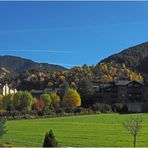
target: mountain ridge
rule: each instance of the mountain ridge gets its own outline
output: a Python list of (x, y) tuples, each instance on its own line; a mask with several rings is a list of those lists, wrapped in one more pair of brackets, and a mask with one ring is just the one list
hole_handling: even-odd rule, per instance
[[(98, 78), (101, 80), (110, 81), (114, 80), (115, 77), (120, 77), (120, 79), (121, 79), (142, 80), (142, 76), (147, 75), (148, 77), (148, 42), (144, 42), (144, 43), (139, 44), (128, 48), (118, 53), (112, 55), (102, 60), (97, 64), (93, 67), (94, 66), (89, 66), (90, 70), (93, 75), (93, 77)], [(19, 74), (25, 72), (23, 71), (27, 71), (32, 70), (32, 73), (45, 72), (46, 74), (50, 73), (54, 71), (60, 71), (67, 70), (67, 69), (61, 66), (52, 64), (35, 62), (29, 59), (18, 57), (16, 56), (6, 55), (4, 56), (0, 56), (0, 66), (6, 68), (6, 70), (10, 71), (10, 73), (15, 73)], [(80, 71), (76, 69), (77, 73), (81, 73)], [(84, 70), (85, 69), (89, 68), (86, 66), (84, 66)], [(72, 67), (69, 71), (70, 71), (74, 70), (73, 69)]]
[(115, 63), (120, 65), (124, 64), (129, 68), (133, 70), (136, 70), (143, 73), (148, 73), (148, 68), (145, 67), (147, 67), (148, 59), (148, 43), (146, 40), (146, 42), (133, 46), (123, 50), (120, 52), (112, 55), (102, 60), (97, 64), (99, 64), (103, 62), (104, 63)]
[(7, 55), (1, 56), (0, 54), (0, 65), (4, 67), (13, 73), (18, 74), (18, 73), (22, 73), (24, 71), (36, 68), (46, 69), (47, 67), (47, 69), (56, 70), (68, 70), (64, 67), (59, 65), (44, 63), (41, 63), (35, 62), (32, 60), (25, 58), (15, 56)]

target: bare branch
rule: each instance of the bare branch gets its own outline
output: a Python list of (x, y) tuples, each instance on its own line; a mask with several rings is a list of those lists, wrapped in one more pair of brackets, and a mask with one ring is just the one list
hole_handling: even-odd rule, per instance
[(130, 134), (134, 136), (134, 147), (136, 147), (136, 138), (138, 133), (142, 127), (141, 122), (142, 124), (142, 120), (143, 121), (141, 116), (140, 115), (136, 116), (135, 117), (133, 116), (129, 116), (129, 117), (123, 124), (123, 125), (127, 130)]

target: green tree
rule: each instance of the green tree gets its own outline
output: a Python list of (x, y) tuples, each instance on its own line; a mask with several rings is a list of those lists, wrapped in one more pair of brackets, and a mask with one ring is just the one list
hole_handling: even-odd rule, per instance
[(30, 93), (26, 91), (25, 90), (22, 94), (22, 101), (24, 110), (28, 111), (31, 110), (32, 105), (33, 101), (33, 97), (32, 97), (31, 93)]
[(2, 108), (3, 102), (3, 97), (4, 96), (0, 95), (0, 110)]
[(93, 85), (91, 81), (87, 78), (84, 78), (80, 80), (78, 84), (78, 91), (81, 97), (82, 106), (86, 106), (91, 104), (91, 100), (93, 99), (90, 99), (93, 93)]
[(31, 110), (32, 105), (33, 101), (33, 97), (32, 96), (29, 92), (25, 91), (19, 91), (14, 95), (14, 98), (13, 102), (16, 110), (23, 111), (27, 111)]
[(46, 107), (47, 106), (50, 106), (51, 104), (51, 99), (49, 94), (43, 94), (40, 96), (40, 100), (41, 98), (44, 102)]
[(3, 96), (2, 105), (3, 110), (4, 109), (9, 110), (10, 107), (13, 106), (13, 95), (10, 94), (10, 95)]
[(68, 92), (69, 88), (69, 83), (65, 80), (64, 80), (61, 85), (61, 91), (60, 95), (62, 99), (64, 95), (65, 94)]
[(0, 118), (0, 137), (4, 135), (6, 132), (5, 127), (6, 129), (5, 123), (5, 119), (4, 118)]
[(79, 93), (75, 90), (70, 88), (68, 92), (64, 95), (63, 102), (62, 103), (64, 107), (69, 107), (74, 108), (80, 106), (81, 106), (81, 99)]
[(54, 135), (52, 130), (51, 130), (45, 134), (44, 142), (43, 143), (43, 147), (57, 147), (58, 145), (58, 143)]

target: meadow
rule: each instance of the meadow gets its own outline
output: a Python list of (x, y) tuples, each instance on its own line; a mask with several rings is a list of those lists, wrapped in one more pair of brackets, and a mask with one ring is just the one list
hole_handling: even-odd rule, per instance
[[(7, 121), (6, 125), (8, 132), (3, 136), (2, 140), (7, 143), (9, 143), (14, 146), (42, 146), (46, 130), (47, 131), (52, 129), (59, 143), (59, 146), (64, 146), (75, 147), (79, 146), (84, 147), (109, 147), (107, 146), (115, 147), (117, 146), (122, 147), (133, 146), (133, 138), (124, 128), (122, 124), (129, 115), (109, 114), (98, 114), (94, 115), (88, 115), (67, 117), (47, 118), (41, 119), (37, 119), (17, 120)], [(137, 138), (137, 146), (142, 147), (148, 147), (148, 114), (141, 114), (143, 119), (143, 127)]]

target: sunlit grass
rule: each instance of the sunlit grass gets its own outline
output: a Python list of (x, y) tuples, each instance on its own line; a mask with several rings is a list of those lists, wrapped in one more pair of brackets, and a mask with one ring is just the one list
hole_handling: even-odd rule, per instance
[[(128, 133), (123, 127), (122, 122), (130, 115), (107, 114), (100, 114), (96, 115), (88, 115), (80, 116), (64, 117), (40, 119), (18, 120), (11, 121), (7, 121), (7, 134), (1, 139), (5, 142), (9, 143), (14, 146), (42, 146), (43, 141), (45, 134), (45, 132), (50, 130), (51, 129), (52, 129), (58, 141), (60, 146), (89, 146), (113, 146), (111, 147), (122, 146), (126, 147), (129, 146), (133, 146), (133, 137), (130, 135)], [(143, 119), (143, 127), (140, 133), (137, 138), (137, 146), (144, 147), (148, 147), (148, 114), (141, 114)]]

